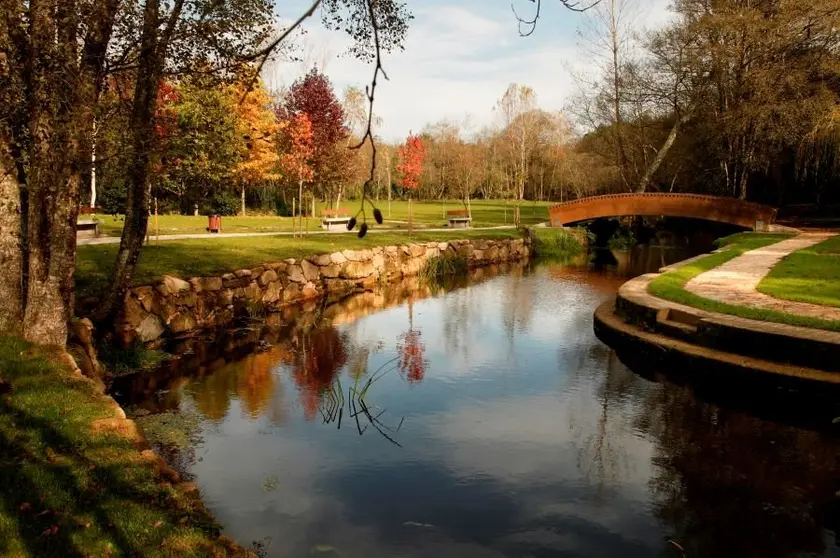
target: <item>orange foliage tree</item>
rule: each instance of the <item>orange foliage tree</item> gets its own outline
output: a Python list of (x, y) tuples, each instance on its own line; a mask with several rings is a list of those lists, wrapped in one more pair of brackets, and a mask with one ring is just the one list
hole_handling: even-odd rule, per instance
[[(298, 180), (299, 191), (298, 200), (302, 204), (303, 187), (304, 183), (312, 180), (314, 172), (312, 166), (312, 159), (314, 152), (312, 125), (307, 114), (302, 112), (294, 115), (285, 123), (279, 147), (280, 151), (280, 166), (288, 174)], [(300, 211), (302, 221), (303, 211)]]

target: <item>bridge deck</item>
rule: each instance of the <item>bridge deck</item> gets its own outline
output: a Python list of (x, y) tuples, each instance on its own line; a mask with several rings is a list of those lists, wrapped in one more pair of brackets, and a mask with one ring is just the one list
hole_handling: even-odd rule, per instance
[(774, 222), (777, 209), (764, 205), (731, 198), (693, 194), (663, 193), (628, 193), (588, 197), (555, 205), (550, 208), (550, 218), (551, 226), (562, 226), (601, 218), (637, 215), (642, 216), (661, 216), (694, 218), (727, 223), (753, 229)]

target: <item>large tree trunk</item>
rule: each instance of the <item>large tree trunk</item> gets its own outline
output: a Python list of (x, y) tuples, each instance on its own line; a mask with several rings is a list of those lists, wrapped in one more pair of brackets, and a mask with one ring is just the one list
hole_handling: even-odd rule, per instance
[(23, 315), (23, 285), (24, 267), (23, 246), (21, 234), (23, 229), (21, 199), (21, 186), (18, 179), (18, 170), (12, 155), (10, 136), (4, 132), (0, 138), (0, 332), (20, 332)]
[(44, 344), (64, 345), (67, 337), (67, 325), (73, 314), (76, 240), (76, 223), (79, 205), (80, 168), (78, 164), (80, 126), (88, 113), (92, 116), (92, 106), (86, 106), (91, 86), (77, 64), (78, 39), (75, 2), (71, 0), (52, 5), (48, 2), (34, 2), (30, 4), (31, 40), (29, 73), (31, 97), (29, 110), (31, 146), (29, 153), (27, 243), (28, 265), (26, 304), (23, 320), (23, 334), (27, 340)]
[(155, 126), (154, 120), (160, 75), (162, 71), (161, 64), (162, 53), (159, 49), (165, 50), (165, 44), (159, 44), (159, 0), (146, 0), (143, 27), (132, 111), (129, 127), (132, 131), (132, 149), (128, 172), (128, 188), (126, 202), (126, 217), (110, 288), (96, 315), (97, 320), (103, 320), (113, 315), (129, 286), (139, 257), (148, 224), (150, 152), (154, 142)]

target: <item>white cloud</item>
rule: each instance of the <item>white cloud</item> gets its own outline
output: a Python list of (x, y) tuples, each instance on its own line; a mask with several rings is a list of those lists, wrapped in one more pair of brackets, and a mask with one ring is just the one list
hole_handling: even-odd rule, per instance
[[(583, 16), (553, 5), (543, 7), (543, 15), (535, 34), (526, 38), (519, 37), (517, 23), (507, 1), (475, 2), (468, 0), (457, 5), (437, 2), (407, 2), (415, 17), (410, 25), (404, 51), (388, 55), (384, 62), (390, 81), (381, 81), (377, 93), (375, 110), (385, 120), (381, 134), (387, 139), (399, 141), (410, 131), (418, 131), (427, 124), (444, 118), (459, 121), (469, 114), (474, 128), (493, 123), (493, 106), (511, 81), (535, 87), (541, 107), (547, 110), (562, 110), (576, 89), (570, 70), (585, 72), (593, 63), (582, 56), (576, 45), (575, 27), (581, 23)], [(340, 54), (346, 51), (349, 40), (343, 34), (328, 32), (314, 19), (306, 23), (307, 35), (304, 56), (306, 63), (318, 63), (326, 72), (339, 92), (349, 85), (363, 86), (369, 82), (372, 68)], [(667, 0), (644, 0), (644, 8), (640, 17), (640, 27), (648, 28), (660, 25), (668, 19)], [(271, 86), (288, 85), (306, 69), (300, 64), (283, 63), (267, 68), (266, 78)], [(284, 15), (291, 18), (301, 6), (283, 7)], [(520, 9), (528, 9), (531, 4), (525, 3)]]

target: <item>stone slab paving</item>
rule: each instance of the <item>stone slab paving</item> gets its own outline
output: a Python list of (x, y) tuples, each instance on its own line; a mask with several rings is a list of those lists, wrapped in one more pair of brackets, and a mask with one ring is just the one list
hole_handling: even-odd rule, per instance
[(804, 233), (795, 237), (764, 247), (749, 251), (709, 271), (700, 274), (686, 283), (685, 288), (696, 295), (721, 302), (735, 305), (748, 306), (827, 320), (840, 320), (840, 308), (829, 307), (815, 304), (783, 300), (762, 293), (757, 290), (758, 284), (781, 259), (795, 251), (808, 248), (835, 235), (831, 233)]

